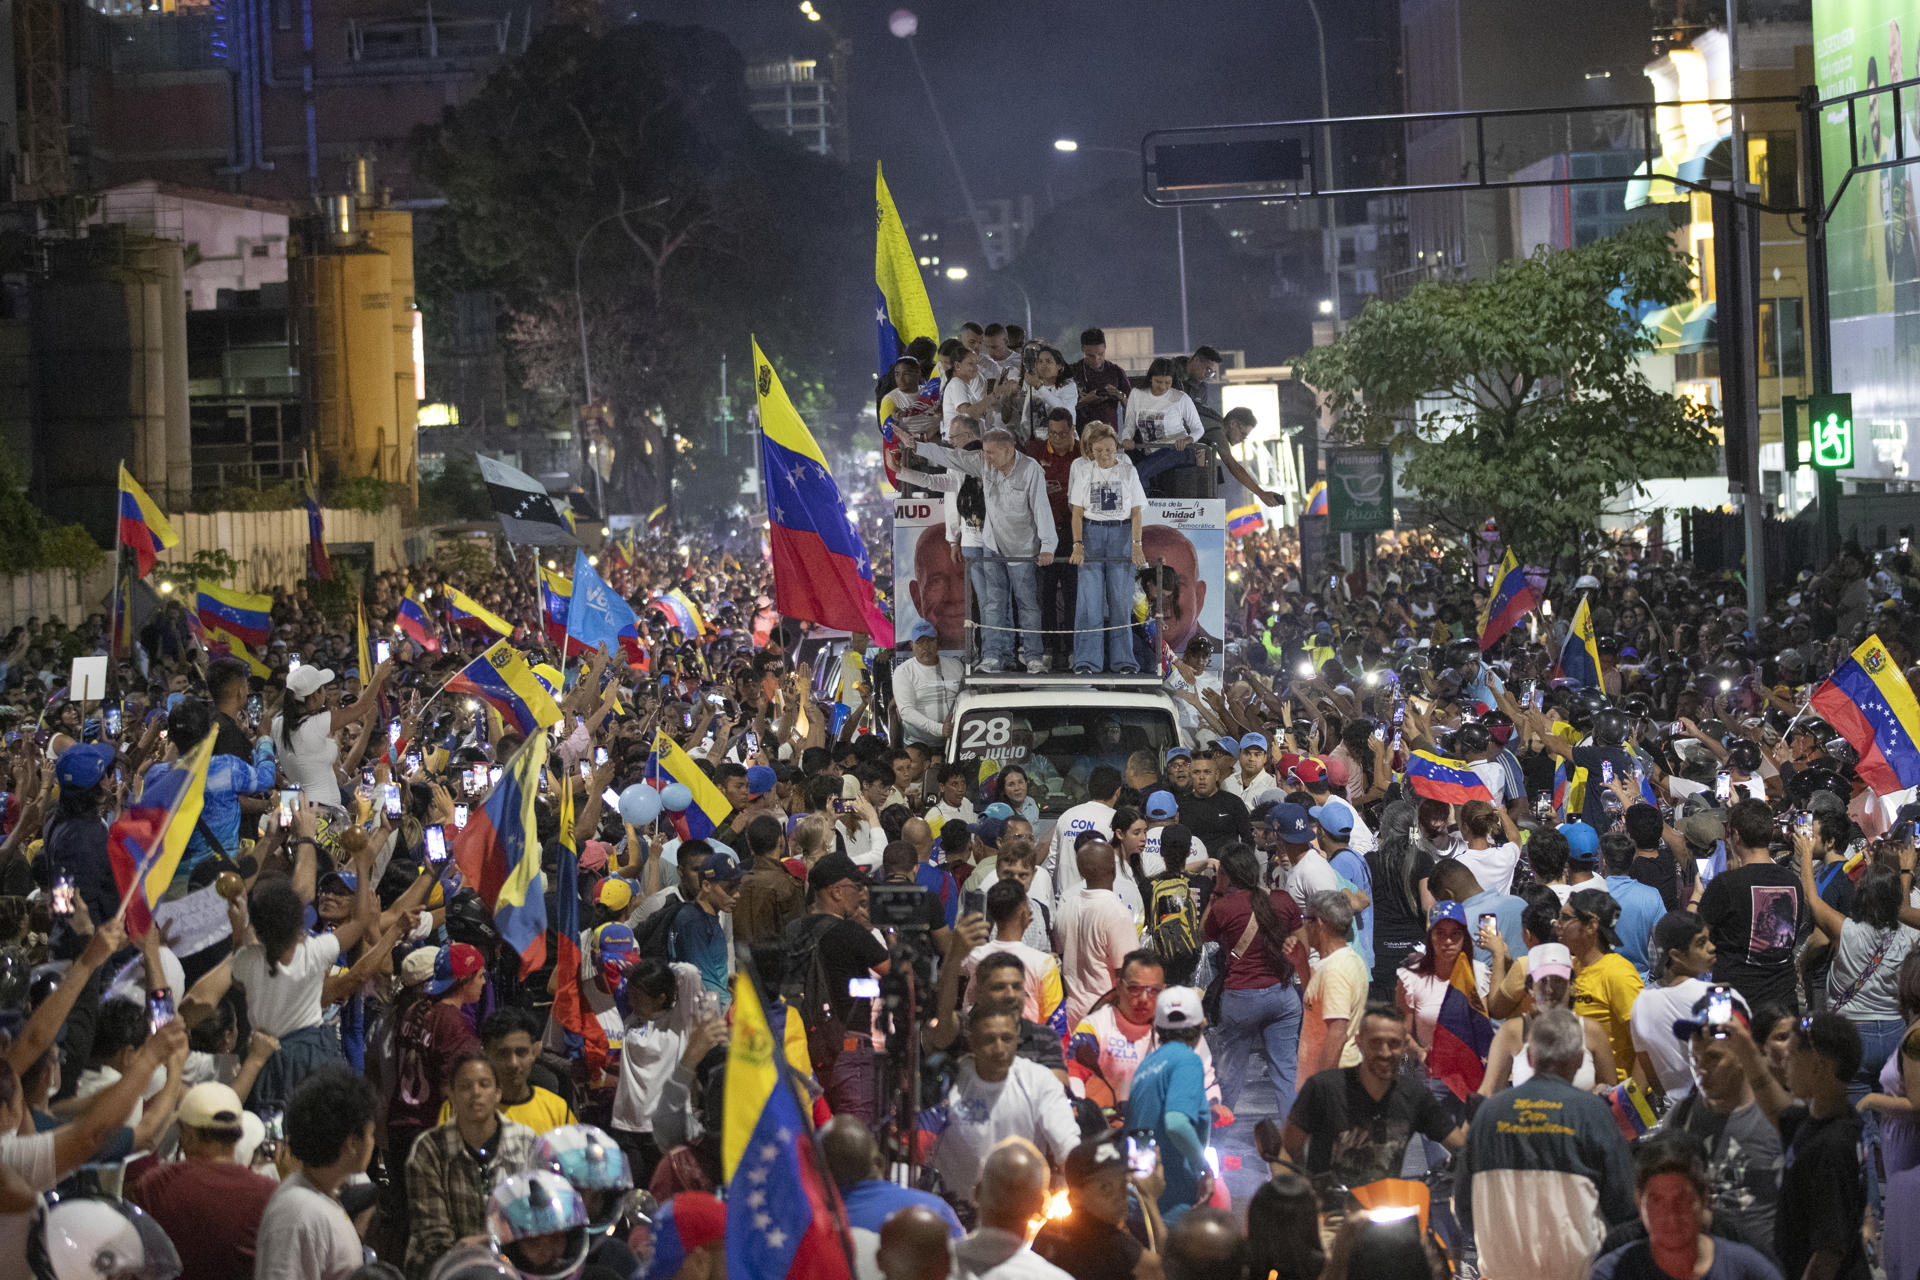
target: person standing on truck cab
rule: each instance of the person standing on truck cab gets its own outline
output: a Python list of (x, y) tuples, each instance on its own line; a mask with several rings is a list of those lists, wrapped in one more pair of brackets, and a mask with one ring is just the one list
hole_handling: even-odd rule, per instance
[(1072, 529), (1072, 563), (1079, 568), (1073, 663), (1075, 674), (1090, 675), (1103, 669), (1124, 674), (1137, 674), (1131, 639), (1134, 570), (1146, 564), (1140, 529), (1146, 497), (1132, 463), (1120, 457), (1115, 432), (1103, 422), (1088, 426), (1081, 444), (1081, 458), (1073, 463), (1068, 487)]

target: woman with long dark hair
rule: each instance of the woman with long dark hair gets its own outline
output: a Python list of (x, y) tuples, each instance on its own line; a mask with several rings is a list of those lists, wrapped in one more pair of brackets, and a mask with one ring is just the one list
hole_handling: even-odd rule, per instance
[(1373, 885), (1375, 960), (1369, 998), (1386, 1003), (1393, 999), (1397, 971), (1426, 934), (1426, 915), (1432, 901), (1425, 884), (1436, 860), (1417, 836), (1417, 803), (1405, 800), (1388, 805), (1380, 819), (1377, 847), (1366, 857)]
[(1609, 1037), (1616, 1063), (1634, 1061), (1630, 1013), (1644, 986), (1631, 961), (1619, 953), (1620, 939), (1615, 927), (1621, 915), (1621, 904), (1603, 889), (1576, 889), (1562, 907), (1556, 924), (1557, 940), (1569, 949), (1575, 969), (1572, 1008), (1576, 1014), (1601, 1024)]
[(1898, 977), (1903, 963), (1920, 937), (1912, 922), (1920, 921), (1920, 912), (1906, 905), (1914, 851), (1910, 843), (1900, 853), (1905, 872), (1881, 865), (1868, 865), (1861, 875), (1845, 913), (1837, 910), (1818, 894), (1814, 881), (1815, 842), (1811, 833), (1799, 833), (1795, 839), (1803, 899), (1811, 905), (1816, 931), (1831, 942), (1832, 959), (1827, 978), (1828, 1009), (1848, 1019), (1860, 1034), (1863, 1050), (1860, 1068), (1849, 1085), (1849, 1096), (1856, 1104), (1877, 1086), (1880, 1071), (1907, 1031), (1898, 1003)]
[(1222, 1103), (1231, 1111), (1244, 1087), (1249, 1054), (1257, 1037), (1267, 1057), (1281, 1115), (1290, 1111), (1294, 1100), (1302, 1007), (1294, 968), (1285, 955), (1286, 941), (1301, 929), (1301, 913), (1288, 892), (1265, 888), (1256, 854), (1249, 845), (1235, 841), (1220, 853), (1221, 884), (1202, 919), (1202, 938), (1219, 944), (1220, 956), (1216, 963), (1225, 973), (1220, 1009), (1218, 1073)]
[(1247, 1275), (1253, 1280), (1319, 1280), (1326, 1261), (1319, 1229), (1319, 1201), (1310, 1182), (1295, 1173), (1280, 1173), (1258, 1188), (1248, 1205), (1246, 1225)]
[(392, 670), (390, 663), (379, 665), (355, 702), (345, 707), (328, 707), (324, 688), (336, 679), (333, 670), (308, 664), (293, 669), (286, 677), (287, 696), (280, 715), (274, 718), (271, 728), (283, 784), (298, 785), (312, 802), (338, 807), (342, 803), (335, 763), (339, 756), (338, 731), (366, 720), (378, 703), (378, 694)]

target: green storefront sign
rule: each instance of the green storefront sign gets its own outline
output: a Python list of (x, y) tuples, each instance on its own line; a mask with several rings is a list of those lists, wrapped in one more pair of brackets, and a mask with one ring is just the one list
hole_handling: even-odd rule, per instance
[(1393, 526), (1393, 483), (1390, 455), (1386, 449), (1353, 448), (1329, 450), (1326, 456), (1329, 527), (1331, 533), (1361, 533), (1390, 531)]

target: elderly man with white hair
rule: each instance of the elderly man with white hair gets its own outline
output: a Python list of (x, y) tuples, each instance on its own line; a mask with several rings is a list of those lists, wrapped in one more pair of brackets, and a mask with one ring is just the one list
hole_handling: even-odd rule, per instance
[(1052, 563), (1057, 533), (1043, 467), (1018, 450), (1013, 434), (999, 426), (986, 432), (981, 451), (965, 451), (924, 443), (915, 447), (919, 462), (934, 463), (980, 479), (984, 493), (981, 623), (984, 633), (980, 671), (1002, 671), (1015, 661), (1015, 614), (1018, 618), (1020, 659), (1031, 673), (1045, 672), (1048, 666), (1041, 638), (1038, 569)]
[(1571, 1084), (1587, 1049), (1579, 1017), (1566, 1009), (1552, 1009), (1534, 1017), (1526, 1047), (1534, 1073), (1527, 1081), (1493, 1095), (1473, 1116), (1460, 1162), (1455, 1206), (1464, 1226), (1473, 1231), (1483, 1275), (1528, 1277), (1538, 1280), (1585, 1280), (1608, 1229), (1636, 1217), (1634, 1168), (1631, 1154), (1606, 1100)]

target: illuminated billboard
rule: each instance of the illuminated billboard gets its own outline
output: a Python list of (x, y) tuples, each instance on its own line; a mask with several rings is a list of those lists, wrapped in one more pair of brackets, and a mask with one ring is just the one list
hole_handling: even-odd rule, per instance
[[(1915, 203), (1920, 180), (1911, 164), (1852, 176), (1827, 228), (1834, 391), (1851, 392), (1856, 426), (1853, 475), (1906, 478), (1920, 472), (1908, 424), (1920, 422), (1920, 206)], [(1920, 76), (1920, 8), (1893, 0), (1814, 0), (1815, 75), (1822, 99)], [(1820, 126), (1827, 201), (1840, 187), (1856, 145), (1861, 163), (1920, 156), (1920, 102), (1912, 91), (1901, 93), (1897, 113), (1892, 94), (1879, 94), (1823, 112)]]

